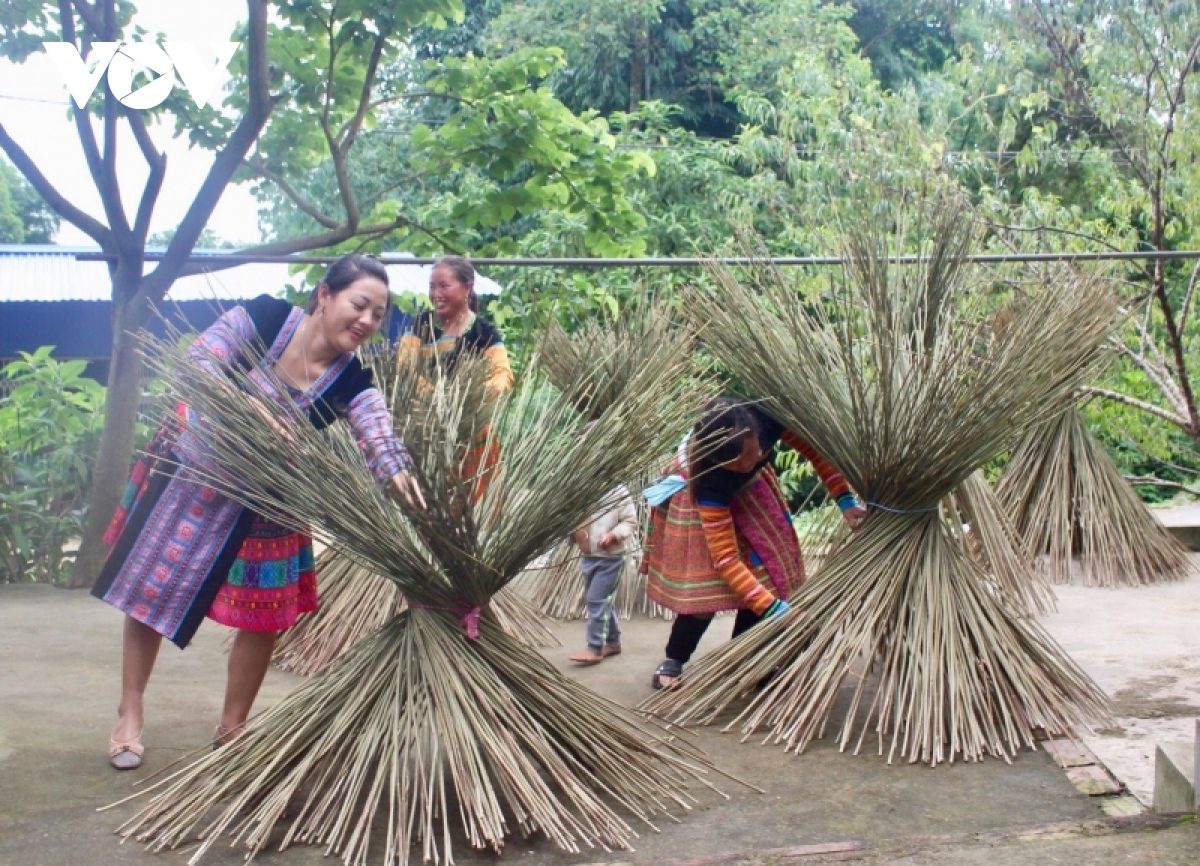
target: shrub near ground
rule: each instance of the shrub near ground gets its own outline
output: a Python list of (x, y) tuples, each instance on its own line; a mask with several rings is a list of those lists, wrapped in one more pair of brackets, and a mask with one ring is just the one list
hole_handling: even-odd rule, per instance
[(81, 532), (94, 459), (103, 421), (105, 387), (83, 375), (87, 362), (76, 360), (61, 362), (51, 357), (52, 347), (42, 347), (5, 366), (0, 374), (9, 386), (7, 396), (0, 398), (0, 582), (36, 581), (65, 584), (74, 553), (62, 549)]

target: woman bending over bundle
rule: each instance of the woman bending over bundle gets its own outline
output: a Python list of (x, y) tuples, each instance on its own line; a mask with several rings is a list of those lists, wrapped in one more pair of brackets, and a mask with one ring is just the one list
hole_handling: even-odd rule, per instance
[[(237, 630), (230, 655), (224, 707), (214, 735), (214, 746), (240, 734), (263, 680), (278, 633), (294, 624), (298, 615), (318, 606), (310, 537), (267, 520), (196, 480), (198, 473), (214, 472), (193, 411), (181, 404), (175, 412), (190, 423), (166, 422), (149, 450), (150, 459), (138, 462), (125, 497), (104, 539), (113, 546), (92, 593), (125, 613), (120, 712), (110, 740), (110, 762), (118, 769), (132, 769), (142, 764), (143, 698), (163, 636), (185, 648), (205, 616)], [(386, 269), (368, 256), (351, 254), (334, 262), (304, 311), (266, 294), (226, 312), (194, 342), (187, 355), (199, 372), (219, 376), (240, 368), (279, 404), (320, 429), (340, 419), (348, 422), (371, 470), (382, 483), (392, 483), (408, 500), (420, 502), (420, 493), (407, 469), (412, 465), (406, 450), (394, 435), (388, 406), (354, 353), (379, 327), (391, 303)], [(247, 358), (246, 346), (257, 346), (263, 354)]]
[(651, 680), (655, 690), (675, 685), (717, 611), (737, 610), (732, 637), (737, 637), (767, 616), (777, 616), (788, 609), (787, 598), (805, 580), (802, 555), (785, 500), (770, 463), (775, 444), (782, 442), (808, 458), (851, 527), (855, 529), (866, 515), (841, 475), (805, 442), (759, 408), (734, 398), (718, 398), (709, 404), (664, 479), (646, 492), (653, 509), (642, 567), (648, 574), (648, 597), (676, 614), (664, 655)]

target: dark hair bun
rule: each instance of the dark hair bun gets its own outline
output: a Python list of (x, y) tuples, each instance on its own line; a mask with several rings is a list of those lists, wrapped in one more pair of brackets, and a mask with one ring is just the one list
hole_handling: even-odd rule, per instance
[[(339, 258), (330, 265), (322, 281), (332, 296), (338, 294), (357, 280), (365, 276), (376, 278), (382, 282), (385, 286), (389, 286), (389, 278), (385, 266), (372, 256), (360, 253), (350, 253)], [(315, 290), (310, 296), (305, 312), (312, 313), (316, 311), (318, 294)]]

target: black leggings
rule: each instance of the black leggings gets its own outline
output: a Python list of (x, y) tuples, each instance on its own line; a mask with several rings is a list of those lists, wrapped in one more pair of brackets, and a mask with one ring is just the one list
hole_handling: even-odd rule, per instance
[[(699, 615), (682, 614), (675, 617), (666, 647), (666, 657), (682, 664), (688, 662), (713, 619), (713, 614)], [(738, 609), (733, 628), (732, 637), (736, 638), (761, 621), (762, 616), (748, 609)]]

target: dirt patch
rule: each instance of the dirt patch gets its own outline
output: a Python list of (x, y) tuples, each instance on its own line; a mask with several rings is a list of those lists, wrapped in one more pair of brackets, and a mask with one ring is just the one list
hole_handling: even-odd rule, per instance
[(1112, 695), (1114, 716), (1141, 719), (1160, 719), (1200, 716), (1200, 706), (1189, 702), (1187, 698), (1177, 695), (1163, 694), (1180, 681), (1177, 676), (1160, 675), (1151, 677), (1131, 680), (1129, 684)]

